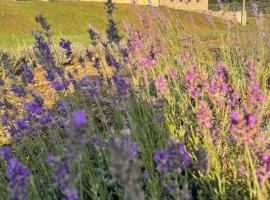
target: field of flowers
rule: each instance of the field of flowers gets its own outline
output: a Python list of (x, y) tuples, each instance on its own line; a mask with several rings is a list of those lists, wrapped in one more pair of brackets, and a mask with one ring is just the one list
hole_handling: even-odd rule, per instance
[[(117, 24), (114, 20), (114, 6), (110, 0), (106, 3), (107, 15), (107, 28), (105, 34), (100, 33), (94, 26), (88, 26), (89, 46), (75, 56), (72, 42), (66, 38), (62, 38), (57, 45), (62, 49), (60, 53), (52, 39), (52, 28), (44, 15), (37, 15), (36, 20), (40, 27), (33, 35), (35, 42), (30, 58), (35, 56), (35, 63), (30, 59), (22, 59), (16, 62), (6, 51), (0, 51), (1, 70), (0, 89), (1, 122), (0, 149), (0, 199), (28, 200), (89, 200), (163, 200), (254, 199), (265, 200), (270, 199), (270, 187), (269, 183), (270, 171), (270, 92), (270, 40), (269, 28), (256, 4), (252, 4), (252, 13), (255, 24), (253, 28), (246, 29), (231, 21), (225, 20), (226, 30), (219, 33), (214, 39), (183, 31), (177, 18), (172, 15), (167, 15), (153, 7), (142, 7), (137, 13), (137, 18), (142, 27), (138, 28), (126, 20), (124, 24), (125, 38), (120, 37)], [(211, 16), (205, 12), (209, 23), (213, 28), (216, 26)], [(64, 56), (66, 62), (60, 62), (60, 56)], [(20, 63), (19, 67), (14, 67), (15, 62)], [(190, 25), (194, 24), (190, 15)]]

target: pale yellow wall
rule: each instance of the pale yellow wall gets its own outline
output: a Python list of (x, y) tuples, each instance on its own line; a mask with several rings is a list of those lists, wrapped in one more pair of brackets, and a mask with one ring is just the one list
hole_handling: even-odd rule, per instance
[[(148, 1), (146, 0), (113, 0), (114, 3), (125, 3), (130, 4), (134, 3), (140, 5), (148, 5)], [(89, 1), (100, 2), (107, 2), (107, 0), (79, 0), (82, 1), (87, 1), (91, 2)], [(158, 0), (151, 0), (152, 5), (154, 6), (158, 6)]]
[(172, 0), (174, 1), (168, 0), (160, 0), (160, 4), (158, 5), (163, 5), (169, 7), (171, 7), (176, 9), (189, 10), (197, 10), (201, 11), (208, 10), (208, 0), (199, 0), (199, 2), (196, 1), (198, 0), (190, 0), (192, 1), (186, 0)]

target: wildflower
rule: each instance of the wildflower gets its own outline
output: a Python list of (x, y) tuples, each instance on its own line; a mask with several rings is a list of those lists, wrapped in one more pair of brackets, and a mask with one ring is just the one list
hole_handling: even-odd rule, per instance
[(51, 25), (48, 24), (46, 18), (42, 15), (38, 15), (36, 18), (36, 22), (40, 23), (43, 29), (47, 31), (50, 31)]
[(11, 149), (9, 146), (4, 146), (0, 148), (0, 152), (4, 159), (4, 160), (8, 161), (9, 160), (13, 157)]
[(116, 86), (116, 88), (118, 96), (119, 97), (122, 99), (123, 97), (127, 96), (127, 94), (129, 87), (129, 83), (125, 80), (123, 75), (121, 74), (114, 73), (112, 77), (113, 80)]
[(237, 112), (233, 111), (232, 111), (230, 115), (230, 116), (232, 120), (237, 122), (238, 121), (240, 120), (240, 116)]
[(106, 31), (107, 37), (110, 42), (113, 42), (118, 45), (121, 39), (118, 32), (117, 26), (114, 20), (113, 21), (113, 16), (112, 16), (114, 8), (114, 2), (113, 4), (112, 0), (108, 0), (106, 3), (107, 12), (108, 24)]
[(169, 174), (174, 172), (181, 173), (182, 169), (186, 167), (190, 164), (190, 157), (188, 152), (186, 151), (184, 146), (176, 141), (172, 140), (171, 142), (171, 146), (168, 148), (155, 152), (154, 157), (155, 162), (156, 160), (158, 171), (165, 175)]
[(97, 30), (92, 26), (89, 26), (88, 31), (91, 41), (91, 43), (94, 47), (95, 46), (99, 43), (97, 41), (99, 38), (99, 34)]
[(11, 86), (11, 90), (16, 94), (19, 96), (23, 96), (26, 95), (26, 91), (25, 90), (22, 86), (18, 86), (14, 84)]
[(113, 55), (108, 52), (107, 52), (105, 57), (108, 65), (111, 66), (112, 66), (116, 69), (117, 69), (121, 68), (121, 64), (117, 61)]
[(149, 178), (149, 175), (147, 170), (144, 170), (143, 173), (144, 178)]
[(59, 46), (65, 50), (65, 54), (69, 59), (72, 54), (71, 45), (71, 44), (70, 40), (66, 40), (62, 38), (61, 39), (60, 43), (59, 41)]
[(87, 116), (85, 112), (81, 110), (77, 110), (79, 111), (73, 112), (72, 117), (72, 121), (74, 124), (74, 125), (78, 126), (82, 126), (87, 124), (88, 120), (87, 121)]
[(50, 163), (54, 163), (56, 161), (56, 157), (53, 153), (49, 153), (48, 156), (48, 162)]
[(209, 166), (208, 159), (208, 155), (207, 151), (203, 148), (200, 148), (196, 153), (197, 163), (196, 161), (195, 168), (200, 170), (203, 172), (201, 173), (206, 173), (207, 170)]
[(67, 89), (67, 83), (58, 81), (59, 80), (55, 80), (51, 82), (51, 83), (52, 89), (53, 87), (56, 91), (60, 91), (66, 89)]
[(29, 83), (32, 84), (34, 83), (34, 76), (32, 67), (27, 66), (26, 64), (22, 64), (22, 67), (23, 71), (21, 75), (22, 79), (22, 81), (25, 85)]
[(108, 143), (108, 148), (111, 167), (110, 168), (113, 175), (116, 180), (120, 185), (124, 187), (125, 191), (125, 195), (124, 200), (131, 200), (135, 199), (142, 200), (144, 199), (144, 193), (140, 185), (137, 173), (136, 164), (134, 159), (137, 154), (139, 150), (137, 145), (130, 137), (127, 133), (129, 133), (129, 129), (127, 129), (122, 131), (122, 135), (111, 137)]
[(243, 166), (241, 166), (239, 170), (240, 174), (244, 175), (246, 172), (246, 168)]
[(189, 94), (193, 97), (197, 97), (201, 94), (200, 92), (200, 88), (203, 84), (203, 79), (202, 75), (197, 66), (198, 65), (192, 64), (191, 64), (188, 70), (185, 72), (184, 77), (185, 83), (187, 87), (188, 91)]
[(169, 92), (168, 91), (167, 81), (164, 75), (162, 74), (160, 74), (157, 78), (155, 82), (156, 89), (163, 95), (165, 95)]
[(177, 77), (177, 72), (175, 68), (171, 68), (171, 77), (174, 79), (178, 78)]
[(90, 77), (87, 75), (83, 77), (80, 81), (81, 85), (86, 86), (90, 83)]
[(65, 159), (63, 158), (59, 160), (55, 158), (52, 154), (49, 154), (49, 156), (48, 160), (52, 163), (54, 167), (53, 176), (54, 180), (58, 183), (60, 190), (64, 197), (63, 199), (66, 200), (79, 200), (79, 198), (78, 189), (74, 186), (73, 185), (73, 179), (71, 175), (71, 170)]
[(94, 68), (99, 69), (100, 65), (100, 58), (96, 57), (95, 58), (93, 65)]
[(1, 148), (1, 153), (3, 157), (8, 163), (6, 174), (9, 184), (8, 184), (11, 195), (12, 196), (8, 199), (17, 199), (26, 200), (27, 198), (27, 185), (26, 187), (28, 177), (30, 173), (28, 168), (21, 163), (16, 157), (12, 155), (11, 150), (9, 147), (5, 146)]
[(212, 120), (212, 115), (211, 111), (207, 102), (203, 101), (199, 101), (199, 110), (197, 114), (197, 117), (200, 124), (204, 127), (208, 129), (211, 129), (212, 125), (213, 127)]
[(107, 145), (107, 142), (100, 138), (96, 135), (92, 135), (94, 136), (91, 136), (91, 141), (93, 145), (99, 149), (105, 149)]

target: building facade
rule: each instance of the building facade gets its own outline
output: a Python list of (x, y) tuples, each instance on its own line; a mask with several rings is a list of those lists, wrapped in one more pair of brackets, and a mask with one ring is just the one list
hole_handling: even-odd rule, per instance
[[(139, 5), (147, 5), (151, 4), (153, 6), (165, 6), (177, 9), (187, 10), (198, 11), (203, 11), (208, 10), (208, 0), (113, 0), (114, 3), (135, 3)], [(101, 2), (105, 2), (108, 0), (79, 0), (82, 1), (92, 1)]]
[(208, 0), (160, 0), (159, 5), (161, 5), (177, 9), (186, 10), (199, 11), (203, 11), (208, 10)]

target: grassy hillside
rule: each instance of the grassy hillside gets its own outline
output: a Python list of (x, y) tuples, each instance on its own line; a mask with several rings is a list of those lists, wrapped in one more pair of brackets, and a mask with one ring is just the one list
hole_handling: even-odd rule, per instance
[[(69, 38), (76, 42), (84, 42), (88, 41), (88, 36), (86, 30), (89, 24), (91, 24), (102, 32), (104, 32), (107, 24), (106, 19), (106, 11), (103, 3), (89, 2), (0, 2), (0, 47), (2, 48), (15, 47), (24, 44), (32, 44), (31, 32), (38, 28), (34, 18), (38, 14), (42, 14), (47, 17), (50, 24), (52, 24), (55, 39), (59, 38), (60, 36)], [(206, 18), (203, 14), (186, 12), (184, 11), (178, 11), (162, 7), (157, 8), (163, 10), (165, 14), (173, 20), (176, 20), (180, 22), (186, 30), (192, 30), (192, 25), (189, 20), (189, 16), (192, 15), (195, 25), (198, 27), (197, 32), (212, 32), (213, 28), (208, 24)], [(126, 18), (138, 27), (138, 22), (136, 13), (138, 6), (130, 5), (116, 4), (115, 19), (121, 26), (121, 22)], [(217, 23), (218, 27), (221, 23)]]

